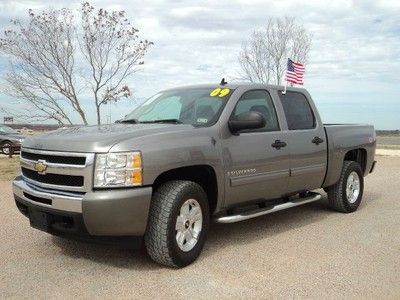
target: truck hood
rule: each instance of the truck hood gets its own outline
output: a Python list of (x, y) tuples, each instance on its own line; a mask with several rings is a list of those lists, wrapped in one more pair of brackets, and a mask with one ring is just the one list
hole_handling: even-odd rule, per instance
[(111, 125), (87, 126), (64, 128), (34, 137), (29, 137), (24, 140), (23, 147), (42, 150), (70, 152), (108, 152), (112, 147), (120, 142), (132, 139), (161, 134), (183, 131), (193, 130), (195, 128), (191, 125), (179, 124), (113, 124)]

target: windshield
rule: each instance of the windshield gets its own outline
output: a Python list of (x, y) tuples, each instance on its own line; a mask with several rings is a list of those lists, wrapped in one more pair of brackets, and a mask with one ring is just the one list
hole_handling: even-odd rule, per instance
[(7, 126), (1, 125), (0, 126), (0, 133), (3, 134), (16, 134), (19, 133), (15, 130)]
[(137, 107), (129, 114), (125, 118), (122, 122), (126, 122), (130, 120), (141, 123), (164, 122), (191, 124), (197, 126), (211, 126), (216, 122), (233, 90), (226, 88), (195, 88), (189, 89), (184, 89), (170, 90), (155, 95)]

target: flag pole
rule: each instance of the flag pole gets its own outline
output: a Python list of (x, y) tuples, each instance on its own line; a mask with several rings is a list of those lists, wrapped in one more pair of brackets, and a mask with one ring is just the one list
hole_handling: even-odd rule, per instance
[(286, 78), (286, 83), (284, 87), (284, 91), (283, 89), (282, 94), (286, 94), (287, 85), (288, 83)]
[[(287, 78), (287, 74), (286, 73), (286, 75), (285, 82), (284, 91), (283, 89), (282, 94), (286, 94), (287, 86), (288, 83)], [(287, 73), (287, 64), (286, 65), (286, 72)]]

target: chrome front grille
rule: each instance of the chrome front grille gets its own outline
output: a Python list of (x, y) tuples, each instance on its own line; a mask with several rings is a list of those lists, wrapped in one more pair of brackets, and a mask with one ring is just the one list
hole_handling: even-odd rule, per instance
[(70, 156), (52, 155), (29, 152), (25, 149), (21, 152), (21, 157), (28, 160), (35, 161), (41, 160), (45, 160), (50, 163), (55, 163), (69, 165), (85, 165), (86, 161), (86, 156)]
[(22, 167), (22, 175), (31, 180), (47, 184), (66, 186), (83, 187), (84, 185), (84, 177), (82, 176), (76, 176), (57, 174), (51, 173), (41, 174), (36, 171), (28, 169), (24, 167)]
[(22, 148), (21, 153), (21, 167), (24, 180), (39, 187), (64, 191), (81, 192), (88, 192), (92, 187), (93, 175), (94, 154), (85, 153), (60, 152), (39, 150), (26, 148)]

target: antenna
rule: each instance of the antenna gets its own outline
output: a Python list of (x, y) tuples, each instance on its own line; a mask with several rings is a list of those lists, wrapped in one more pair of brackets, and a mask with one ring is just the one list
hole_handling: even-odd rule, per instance
[(224, 79), (223, 77), (220, 83), (221, 86), (222, 84), (222, 86), (227, 84), (229, 83), (225, 81), (225, 77)]

